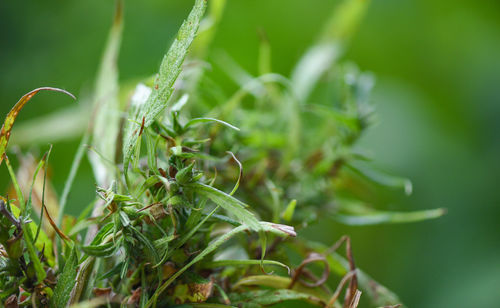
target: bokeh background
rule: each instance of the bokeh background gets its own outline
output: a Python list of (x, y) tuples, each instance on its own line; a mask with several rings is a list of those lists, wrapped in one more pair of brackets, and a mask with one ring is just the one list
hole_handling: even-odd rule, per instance
[[(410, 178), (414, 185), (414, 193), (409, 197), (394, 198), (394, 207), (405, 209), (448, 208), (448, 214), (440, 219), (416, 224), (349, 228), (327, 221), (303, 231), (303, 235), (329, 244), (346, 231), (352, 236), (357, 263), (375, 278), (396, 292), (409, 307), (500, 307), (500, 119), (500, 2), (496, 0), (373, 0), (367, 13), (344, 58), (357, 63), (361, 69), (373, 72), (378, 77), (372, 101), (377, 108), (379, 124), (363, 137), (359, 146), (372, 152), (378, 166)], [(0, 0), (0, 113), (2, 117), (25, 92), (40, 86), (54, 86), (64, 88), (81, 97), (89, 95), (112, 17), (114, 2), (109, 0), (64, 1), (58, 0)], [(211, 51), (224, 50), (250, 72), (257, 73), (258, 29), (265, 29), (272, 47), (274, 71), (287, 75), (297, 60), (316, 36), (323, 23), (338, 2), (326, 0), (229, 0)], [(162, 55), (191, 6), (193, 1), (144, 1), (126, 1), (125, 29), (119, 64), (121, 80), (150, 75), (156, 71)], [(54, 144), (51, 173), (56, 190), (61, 191), (79, 140), (68, 140)], [(75, 103), (60, 95), (41, 93), (22, 111), (19, 123)], [(79, 173), (79, 181), (72, 193), (69, 211), (76, 213), (92, 200), (94, 188), (89, 164), (84, 163)], [(8, 180), (3, 166), (0, 181), (2, 191), (7, 190)]]

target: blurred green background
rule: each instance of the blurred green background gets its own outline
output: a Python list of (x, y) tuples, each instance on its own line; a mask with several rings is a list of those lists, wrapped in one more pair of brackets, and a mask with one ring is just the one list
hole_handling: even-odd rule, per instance
[[(344, 59), (357, 63), (361, 69), (374, 72), (377, 78), (373, 102), (377, 109), (379, 123), (362, 138), (359, 147), (371, 150), (378, 166), (410, 178), (414, 184), (413, 196), (394, 199), (394, 207), (401, 209), (447, 208), (449, 212), (444, 218), (419, 224), (349, 228), (327, 221), (303, 231), (303, 235), (329, 244), (346, 232), (352, 236), (354, 253), (358, 264), (379, 281), (395, 291), (409, 307), (500, 307), (500, 202), (500, 122), (497, 118), (500, 114), (500, 1), (432, 0), (374, 0)], [(82, 98), (89, 95), (113, 13), (114, 1), (0, 0), (0, 114), (4, 115), (25, 92), (40, 86), (54, 86), (64, 88)], [(224, 50), (250, 72), (257, 73), (258, 29), (265, 29), (272, 47), (274, 71), (288, 75), (294, 64), (314, 38), (338, 1), (316, 0), (229, 0), (211, 52)], [(126, 1), (125, 27), (119, 66), (122, 81), (147, 76), (156, 71), (163, 53), (192, 5), (192, 1), (161, 1)], [(56, 188), (60, 193), (79, 140), (54, 143), (51, 174)], [(60, 95), (43, 92), (22, 111), (19, 123), (75, 103)], [(94, 188), (90, 167), (86, 162), (80, 170), (79, 181), (71, 195), (70, 212), (76, 213), (92, 200)], [(6, 172), (2, 167), (0, 183), (3, 191), (7, 188)], [(227, 79), (220, 77), (220, 82), (227, 83)], [(236, 86), (227, 84), (228, 91)]]

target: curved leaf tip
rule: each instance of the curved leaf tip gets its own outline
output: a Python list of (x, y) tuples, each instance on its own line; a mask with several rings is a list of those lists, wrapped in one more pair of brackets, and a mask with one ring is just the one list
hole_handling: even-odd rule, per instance
[(23, 96), (21, 98), (8, 113), (0, 132), (0, 164), (2, 163), (7, 146), (10, 136), (12, 128), (17, 117), (20, 111), (29, 100), (39, 92), (44, 90), (51, 91), (60, 92), (65, 94), (71, 97), (76, 101), (76, 97), (68, 91), (62, 89), (50, 87), (42, 87), (33, 90), (29, 92)]

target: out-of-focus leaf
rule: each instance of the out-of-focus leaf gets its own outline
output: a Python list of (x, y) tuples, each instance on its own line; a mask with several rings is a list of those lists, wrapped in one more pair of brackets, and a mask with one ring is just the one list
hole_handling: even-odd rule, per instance
[(187, 307), (202, 308), (238, 308), (235, 306), (222, 304), (212, 303), (191, 303), (188, 305), (180, 306), (182, 307), (189, 308)]
[(75, 285), (75, 281), (78, 271), (78, 262), (76, 246), (73, 246), (70, 254), (65, 263), (64, 269), (58, 279), (57, 284), (54, 290), (54, 294), (50, 302), (50, 306), (54, 308), (65, 307), (69, 304), (70, 295), (72, 290)]
[(344, 0), (334, 11), (329, 21), (325, 26), (323, 33), (317, 44), (309, 48), (300, 60), (293, 70), (291, 78), (293, 86), (293, 90), (302, 103), (308, 98), (314, 87), (319, 79), (343, 53), (346, 43), (353, 33), (362, 18), (369, 3), (369, 0)]
[(139, 130), (140, 126), (136, 123), (142, 123), (144, 118), (144, 127), (148, 128), (167, 106), (168, 101), (172, 94), (174, 89), (174, 84), (181, 71), (183, 63), (189, 48), (196, 35), (199, 25), (206, 8), (206, 0), (196, 0), (193, 8), (191, 12), (180, 28), (176, 38), (167, 53), (163, 59), (151, 93), (146, 102), (141, 106), (135, 119), (136, 125), (132, 125), (125, 134), (123, 150), (124, 172), (127, 173), (129, 162), (134, 151), (134, 147), (139, 137)]
[(243, 167), (241, 163), (236, 157), (233, 153), (228, 151), (226, 153), (230, 154), (232, 158), (237, 164), (239, 168), (238, 178), (232, 190), (229, 194), (232, 197), (239, 187), (241, 179), (243, 175)]
[[(201, 21), (198, 33), (192, 44), (190, 58), (198, 60), (202, 60), (206, 58), (209, 48), (214, 37), (219, 23), (222, 17), (224, 9), (226, 4), (226, 0), (211, 0), (208, 7), (208, 11), (206, 15)], [(187, 79), (187, 92), (193, 95), (198, 95), (196, 90), (198, 87), (206, 66), (206, 65), (195, 65), (190, 71)]]
[(242, 224), (249, 226), (252, 230), (257, 231), (261, 230), (262, 228), (258, 221), (255, 217), (254, 214), (245, 209), (249, 206), (231, 196), (211, 186), (199, 183), (192, 183), (192, 184), (185, 185), (191, 188), (197, 193), (211, 200), (215, 203), (223, 208), (232, 215)]
[(369, 214), (361, 215), (356, 215), (338, 214), (334, 215), (335, 220), (347, 225), (372, 225), (388, 223), (390, 224), (415, 222), (438, 218), (442, 216), (446, 213), (446, 209), (438, 208), (439, 209), (423, 210), (419, 211), (403, 212), (382, 211), (372, 210)]
[(299, 300), (306, 301), (315, 305), (324, 306), (325, 302), (321, 300), (321, 299), (309, 294), (297, 292), (297, 291), (285, 289), (279, 290), (260, 290), (252, 291), (241, 293), (234, 293), (230, 294), (230, 299), (232, 303), (242, 307), (265, 307), (288, 301)]
[(46, 87), (42, 87), (31, 91), (23, 96), (15, 105), (8, 114), (1, 129), (0, 134), (0, 165), (3, 161), (4, 157), (8, 143), (11, 133), (12, 128), (19, 113), (26, 103), (35, 95), (39, 92), (45, 90), (59, 92), (66, 94), (74, 99), (76, 98), (70, 93), (64, 90), (58, 88)]
[[(370, 299), (371, 303), (375, 306), (399, 305), (401, 302), (397, 295), (373, 279), (362, 270), (357, 267), (356, 272), (357, 278), (360, 288)], [(337, 253), (329, 253), (325, 255), (326, 258), (331, 270), (340, 276), (346, 275), (350, 269), (350, 264), (346, 259)], [(308, 250), (313, 250), (322, 253), (326, 253), (330, 247), (320, 243), (310, 241), (305, 243)]]
[(68, 232), (68, 236), (72, 237), (72, 236), (77, 234), (82, 231), (86, 229), (91, 225), (95, 224), (95, 221), (89, 220), (80, 220), (82, 221), (78, 221), (76, 224), (72, 225), (70, 231)]
[(237, 131), (241, 130), (240, 129), (224, 121), (213, 118), (196, 118), (187, 122), (184, 127), (187, 128), (194, 125), (202, 123), (212, 122), (216, 122), (228, 127)]
[(21, 146), (41, 145), (49, 143), (54, 143), (66, 140), (74, 139), (82, 135), (88, 125), (89, 112), (87, 107), (81, 107), (86, 104), (80, 100), (78, 106), (73, 106), (58, 110), (46, 115), (43, 115), (27, 121), (20, 123), (13, 128), (10, 143)]
[(64, 188), (59, 202), (59, 209), (57, 219), (57, 226), (61, 226), (68, 197), (82, 159), (85, 152), (85, 146), (87, 143), (89, 138), (89, 134), (85, 133), (79, 145), (76, 153), (74, 157), (68, 177), (65, 182)]
[(380, 185), (392, 188), (403, 189), (406, 194), (409, 195), (411, 194), (413, 189), (411, 181), (409, 179), (398, 177), (383, 173), (367, 166), (359, 164), (354, 163), (350, 163), (345, 165), (347, 167), (352, 171), (362, 177)]
[(260, 38), (258, 67), (259, 75), (262, 75), (272, 73), (271, 54), (271, 46), (268, 38), (264, 30), (260, 30)]
[(71, 305), (70, 308), (95, 308), (100, 307), (105, 304), (106, 304), (106, 298), (104, 297), (99, 297), (89, 300), (85, 301)]
[[(236, 290), (242, 287), (249, 286), (257, 286), (273, 288), (275, 292), (279, 290), (284, 290), (288, 289), (292, 281), (292, 279), (288, 277), (277, 276), (273, 275), (255, 275), (253, 276), (248, 276), (241, 279), (233, 285), (233, 290)], [(313, 297), (318, 300), (324, 303), (327, 303), (330, 295), (323, 290), (319, 288), (311, 288), (304, 286), (300, 284), (295, 284), (291, 290), (300, 293), (306, 294)]]
[(227, 52), (223, 51), (218, 51), (214, 59), (218, 66), (238, 85), (243, 89), (244, 88), (248, 94), (250, 94), (255, 97), (260, 97), (265, 92), (265, 88), (263, 84), (257, 79), (248, 72), (235, 61)]
[[(250, 75), (246, 78), (244, 82), (242, 80), (239, 90), (233, 94), (229, 101), (224, 104), (220, 113), (217, 117), (222, 118), (226, 118), (230, 116), (237, 108), (245, 97), (250, 94), (256, 97), (261, 97), (264, 92), (266, 84), (272, 83), (276, 83), (283, 86), (287, 89), (290, 89), (290, 82), (287, 78), (282, 75), (273, 73), (255, 77), (255, 78)], [(223, 61), (220, 65), (224, 65)], [(263, 115), (260, 112), (259, 115)]]
[[(101, 155), (107, 160), (113, 162), (115, 161), (115, 156), (120, 119), (119, 114), (119, 105), (118, 94), (119, 90), (118, 81), (118, 71), (117, 64), (123, 24), (123, 2), (120, 0), (116, 2), (116, 9), (113, 24), (109, 34), (105, 50), (101, 62), (96, 82), (94, 99), (92, 145), (95, 149)], [(103, 186), (107, 186), (111, 180), (115, 170), (94, 153), (90, 153), (89, 157), (98, 185)]]
[(272, 260), (217, 260), (215, 261), (208, 262), (203, 264), (203, 267), (208, 268), (224, 267), (229, 266), (241, 266), (262, 265), (272, 265), (279, 266), (285, 268), (290, 272), (290, 268), (286, 265), (280, 262)]
[(191, 56), (196, 59), (204, 59), (207, 53), (208, 48), (210, 45), (216, 32), (218, 23), (219, 23), (223, 15), (224, 9), (226, 4), (226, 0), (211, 0), (209, 4), (206, 16), (202, 20), (200, 24), (198, 33), (196, 37), (192, 44)]
[(294, 199), (288, 204), (285, 210), (282, 215), (282, 218), (286, 221), (284, 222), (289, 222), (292, 220), (296, 205), (297, 201)]

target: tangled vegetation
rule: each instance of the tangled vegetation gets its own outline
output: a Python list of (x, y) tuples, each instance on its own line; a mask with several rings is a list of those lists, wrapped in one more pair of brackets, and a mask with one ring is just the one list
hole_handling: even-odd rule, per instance
[[(372, 111), (368, 100), (374, 77), (360, 71), (352, 64), (338, 62), (367, 5), (366, 0), (345, 0), (332, 15), (317, 41), (302, 57), (290, 77), (272, 73), (270, 48), (264, 34), (261, 42), (259, 76), (253, 76), (243, 70), (227, 55), (221, 54), (216, 62), (241, 88), (230, 96), (209, 77), (205, 57), (224, 8), (225, 0), (211, 0), (205, 17), (207, 0), (196, 0), (193, 8), (162, 61), (157, 75), (136, 85), (118, 85), (117, 63), (122, 27), (122, 2), (117, 0), (115, 17), (99, 71), (92, 103), (88, 105), (90, 122), (80, 130), (83, 136), (64, 190), (59, 199), (53, 192), (46, 172), (52, 146), (36, 165), (33, 156), (21, 155), (17, 175), (6, 153), (12, 127), (21, 108), (40, 91), (68, 92), (54, 88), (39, 88), (24, 95), (7, 116), (0, 137), (1, 160), (10, 172), (14, 193), (0, 200), (0, 299), (5, 307), (115, 307), (263, 307), (296, 300), (319, 307), (358, 307), (361, 298), (370, 306), (400, 306), (398, 297), (355, 266), (349, 237), (343, 237), (329, 247), (297, 237), (296, 231), (326, 215), (344, 224), (357, 225), (409, 222), (438, 217), (444, 212), (440, 209), (414, 212), (391, 212), (378, 210), (370, 205), (377, 190), (384, 186), (411, 192), (410, 181), (380, 173), (371, 168), (366, 156), (354, 150), (353, 145), (372, 122)], [(77, 217), (68, 216), (65, 210), (73, 183), (78, 182), (77, 171), (85, 154), (89, 158), (95, 175), (97, 198)], [(345, 257), (338, 249), (345, 243)]]

